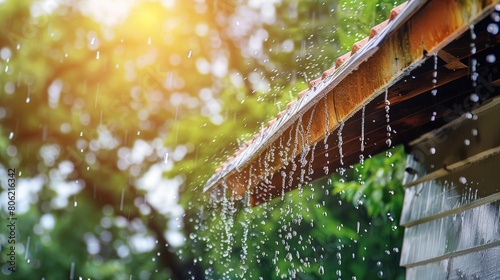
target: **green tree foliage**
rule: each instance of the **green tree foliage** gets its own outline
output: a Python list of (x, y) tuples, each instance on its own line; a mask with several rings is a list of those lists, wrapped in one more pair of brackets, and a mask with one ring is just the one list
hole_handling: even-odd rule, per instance
[[(113, 13), (99, 17), (88, 11), (101, 9), (94, 1), (31, 0), (6, 0), (0, 4), (0, 69), (0, 171), (16, 167), (18, 203), (19, 226), (17, 232), (17, 273), (9, 273), (4, 262), (5, 234), (0, 230), (2, 274), (14, 279), (27, 279), (34, 276), (55, 279), (79, 277), (97, 279), (234, 278), (239, 275), (250, 278), (282, 277), (318, 278), (335, 273), (369, 278), (381, 270), (387, 278), (401, 274), (394, 249), (402, 242), (400, 229), (393, 230), (401, 204), (400, 169), (403, 152), (397, 151), (391, 158), (379, 157), (347, 171), (342, 184), (337, 176), (305, 187), (263, 207), (247, 208), (244, 202), (227, 200), (215, 205), (200, 190), (214, 171), (243, 141), (247, 140), (303, 89), (324, 70), (331, 67), (336, 57), (349, 49), (352, 42), (366, 35), (370, 27), (387, 18), (392, 3), (385, 1), (318, 1), (306, 0), (261, 4), (226, 1), (135, 1), (122, 18)], [(144, 187), (156, 169), (164, 175), (166, 187), (156, 193)], [(158, 205), (157, 198), (166, 193), (175, 198), (168, 204)], [(2, 178), (2, 200), (7, 183)], [(2, 220), (7, 215), (2, 207)]]

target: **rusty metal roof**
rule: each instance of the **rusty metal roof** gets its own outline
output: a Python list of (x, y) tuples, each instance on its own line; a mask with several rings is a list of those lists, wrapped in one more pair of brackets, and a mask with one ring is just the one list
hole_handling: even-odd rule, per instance
[[(444, 106), (450, 99), (438, 100), (443, 94), (436, 98), (434, 90), (441, 91), (451, 84), (457, 83), (470, 73), (471, 39), (480, 53), (498, 45), (498, 34), (492, 37), (481, 31), (482, 36), (463, 35), (475, 24), (500, 7), (497, 0), (482, 1), (423, 0), (404, 3), (391, 11), (390, 18), (371, 29), (370, 36), (354, 44), (351, 52), (337, 58), (335, 66), (325, 71), (321, 77), (310, 82), (309, 88), (298, 94), (298, 99), (294, 101), (262, 130), (243, 146), (221, 166), (205, 185), (204, 191), (211, 191), (217, 196), (221, 195), (221, 188), (227, 188), (234, 197), (242, 197), (245, 192), (250, 192), (252, 206), (269, 200), (299, 185), (334, 172), (337, 167), (357, 162), (360, 153), (368, 155), (382, 151), (395, 144), (404, 143), (412, 139), (408, 132), (417, 133), (443, 121), (443, 112), (436, 111), (436, 106)], [(305, 167), (305, 162), (309, 162), (308, 173), (299, 172), (297, 166)], [(344, 134), (342, 142), (336, 135), (339, 130)], [(339, 153), (339, 141), (344, 152)], [(434, 101), (428, 100), (431, 91)]]

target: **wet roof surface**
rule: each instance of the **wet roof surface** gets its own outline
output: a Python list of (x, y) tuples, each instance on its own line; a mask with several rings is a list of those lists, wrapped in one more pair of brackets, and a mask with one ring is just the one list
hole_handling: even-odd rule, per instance
[[(221, 166), (207, 183), (203, 191), (226, 184), (237, 197), (250, 190), (252, 194), (252, 204), (258, 204), (307, 181), (313, 180), (332, 172), (341, 164), (355, 163), (360, 152), (368, 155), (385, 150), (396, 144), (411, 140), (400, 132), (424, 130), (443, 121), (443, 114), (432, 111), (428, 104), (429, 94), (434, 89), (442, 91), (451, 86), (456, 86), (469, 74), (468, 59), (470, 55), (470, 36), (461, 35), (479, 18), (492, 11), (498, 1), (482, 2), (471, 2), (478, 7), (472, 10), (470, 6), (449, 1), (410, 1), (391, 10), (389, 19), (372, 28), (369, 36), (354, 44), (351, 51), (337, 58), (335, 66), (325, 71), (322, 76), (310, 82), (309, 88), (299, 93), (297, 99), (289, 104), (269, 125), (241, 147)], [(311, 166), (311, 174), (298, 176), (288, 163), (296, 164), (301, 156), (318, 166)], [(477, 53), (495, 48), (499, 36), (492, 38), (486, 34), (475, 39), (476, 46), (482, 46)], [(283, 144), (292, 141), (297, 142), (294, 149), (283, 156)], [(342, 155), (338, 152), (339, 140), (336, 135), (340, 129), (344, 144)], [(434, 97), (434, 103), (444, 105), (451, 97)], [(436, 83), (429, 82), (436, 73), (439, 78)], [(465, 95), (467, 86), (460, 84)], [(310, 151), (312, 146), (316, 148), (314, 156)], [(390, 119), (386, 117), (389, 103)], [(388, 126), (393, 128), (386, 132)], [(429, 18), (437, 19), (430, 22)], [(361, 136), (363, 144), (359, 142)], [(279, 171), (280, 175), (274, 176)]]

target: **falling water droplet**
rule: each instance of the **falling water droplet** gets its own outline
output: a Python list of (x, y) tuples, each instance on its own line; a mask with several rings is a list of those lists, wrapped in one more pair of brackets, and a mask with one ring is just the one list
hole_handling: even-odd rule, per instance
[(74, 278), (75, 263), (73, 262), (71, 263), (70, 274), (70, 280), (73, 280)]
[(14, 136), (14, 132), (10, 132), (9, 136), (9, 140), (12, 140)]
[(492, 63), (496, 62), (496, 58), (495, 54), (488, 54), (486, 57), (486, 61), (490, 63)]
[(99, 60), (100, 58), (100, 51), (97, 51), (96, 54), (96, 59)]
[(463, 184), (467, 184), (467, 179), (465, 177), (461, 176), (459, 179), (459, 182)]
[(26, 246), (25, 256), (25, 260), (28, 260), (28, 264), (29, 262), (28, 256), (29, 252), (29, 249), (31, 236), (28, 236)]
[(387, 137), (388, 137), (386, 141), (387, 146), (390, 147), (392, 146), (391, 136), (390, 119), (390, 102), (388, 98), (388, 88), (386, 88), (385, 93), (385, 98), (384, 96), (385, 104), (386, 117), (387, 129)]
[(123, 207), (124, 197), (125, 188), (122, 188), (121, 196), (120, 205), (120, 211), (123, 211)]
[(362, 109), (361, 130), (361, 137), (360, 142), (361, 140), (361, 145), (360, 149), (361, 153), (359, 157), (360, 159), (360, 164), (364, 164), (364, 156), (362, 153), (364, 152), (365, 130), (365, 106), (363, 106)]
[[(432, 78), (433, 87), (436, 87), (437, 85), (437, 79), (438, 57), (437, 53), (436, 51), (433, 55), (434, 60), (433, 79)], [(432, 95), (435, 96), (436, 96), (437, 92), (437, 90), (435, 89), (433, 90), (432, 91)]]
[(163, 163), (166, 164), (168, 163), (169, 154), (170, 153), (166, 152), (163, 158)]
[(477, 50), (475, 43), (472, 43), (470, 44), (471, 54), (475, 54)]
[(498, 24), (494, 23), (490, 23), (487, 27), (487, 31), (491, 34), (493, 35), (497, 35), (499, 31), (499, 27)]
[(26, 103), (30, 103), (30, 97), (27, 97), (26, 99)]
[(192, 50), (189, 50), (187, 56), (189, 58), (191, 58), (192, 54)]
[(433, 112), (431, 117), (431, 121), (435, 121), (437, 113), (438, 112)]
[(151, 37), (148, 37), (147, 44), (150, 45), (151, 45), (152, 39), (151, 41)]
[(321, 265), (319, 268), (319, 273), (320, 275), (324, 275), (324, 267)]
[(343, 158), (342, 146), (343, 142), (342, 135), (342, 130), (344, 126), (344, 124), (345, 123), (341, 122), (337, 133), (338, 139), (338, 144), (340, 159), (340, 164), (343, 165), (344, 165)]
[(392, 140), (390, 139), (386, 139), (386, 145), (389, 147), (393, 146), (392, 145)]
[(479, 96), (476, 94), (474, 93), (470, 95), (470, 100), (473, 102), (478, 102), (479, 100)]
[(470, 25), (470, 27), (471, 39), (474, 40), (477, 38), (474, 28), (474, 25)]
[(429, 150), (429, 151), (431, 154), (435, 154), (436, 153), (436, 149), (433, 147), (432, 146)]

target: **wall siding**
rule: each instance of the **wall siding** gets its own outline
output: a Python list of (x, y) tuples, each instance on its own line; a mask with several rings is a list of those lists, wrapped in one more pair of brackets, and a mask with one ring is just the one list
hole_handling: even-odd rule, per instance
[(404, 178), (405, 198), (400, 224), (405, 226), (405, 234), (400, 265), (407, 267), (406, 279), (500, 279), (500, 181), (498, 177), (500, 170), (500, 130), (499, 126), (500, 100), (498, 98), (445, 125), (439, 129), (423, 136), (409, 144), (410, 155), (407, 160), (407, 173)]

